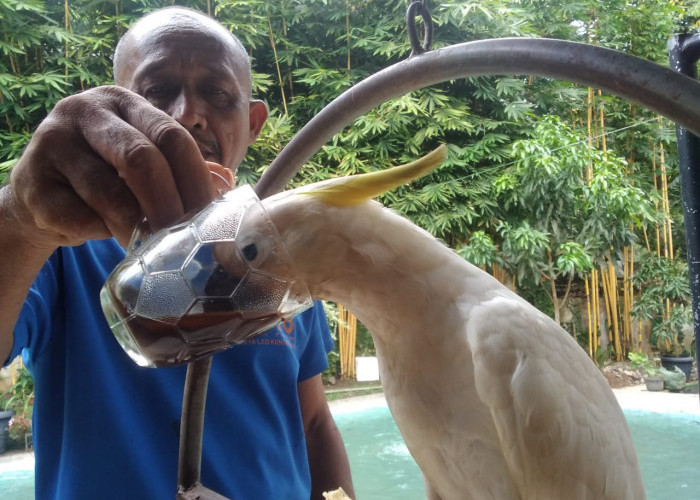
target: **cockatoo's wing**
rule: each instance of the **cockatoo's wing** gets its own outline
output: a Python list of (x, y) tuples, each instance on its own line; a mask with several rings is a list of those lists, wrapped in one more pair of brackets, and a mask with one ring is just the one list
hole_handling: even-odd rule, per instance
[(621, 410), (601, 373), (571, 337), (551, 319), (517, 297), (505, 294), (484, 301), (473, 309), (467, 327), (467, 337), (473, 353), (476, 387), (480, 398), (491, 410), (506, 461), (523, 499), (591, 499), (640, 500), (645, 496), (633, 445)]

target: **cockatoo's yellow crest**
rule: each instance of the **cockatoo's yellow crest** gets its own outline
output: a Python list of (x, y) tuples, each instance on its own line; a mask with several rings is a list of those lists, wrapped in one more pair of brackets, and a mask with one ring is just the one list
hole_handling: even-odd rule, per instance
[(405, 184), (430, 172), (442, 164), (447, 157), (447, 145), (441, 145), (432, 152), (413, 162), (384, 170), (338, 178), (316, 184), (303, 194), (318, 198), (326, 204), (336, 206), (350, 206), (357, 205), (401, 185)]

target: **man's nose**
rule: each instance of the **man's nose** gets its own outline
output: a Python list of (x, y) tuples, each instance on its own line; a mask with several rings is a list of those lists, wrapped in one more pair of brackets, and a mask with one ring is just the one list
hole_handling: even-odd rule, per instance
[(207, 127), (204, 103), (191, 92), (183, 89), (176, 97), (171, 106), (170, 112), (170, 116), (177, 121), (187, 129), (206, 129)]

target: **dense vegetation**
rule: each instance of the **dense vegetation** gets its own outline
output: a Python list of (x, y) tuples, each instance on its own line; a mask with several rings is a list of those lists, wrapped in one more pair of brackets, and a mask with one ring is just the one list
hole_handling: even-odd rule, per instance
[[(678, 259), (683, 273), (684, 238), (678, 186), (673, 124), (627, 101), (570, 83), (521, 75), (462, 79), (419, 90), (383, 104), (355, 121), (314, 156), (295, 182), (311, 182), (331, 175), (365, 171), (411, 159), (444, 141), (450, 144), (449, 162), (437, 172), (414, 185), (387, 195), (383, 201), (448, 243), (468, 259), (493, 273), (561, 322), (594, 357), (613, 353), (619, 360), (646, 343), (638, 318), (655, 319), (633, 304), (643, 283), (632, 280), (638, 259)], [(240, 37), (253, 59), (256, 96), (269, 102), (271, 119), (239, 172), (243, 182), (254, 182), (296, 130), (342, 91), (382, 68), (406, 58), (410, 51), (404, 20), (407, 3), (384, 0), (194, 0), (177, 3), (209, 12)], [(170, 1), (0, 0), (0, 180), (4, 180), (37, 124), (60, 98), (86, 88), (111, 82), (111, 55), (117, 39), (135, 18)], [(579, 0), (448, 0), (428, 3), (435, 23), (435, 48), (471, 40), (511, 36), (560, 38), (611, 47), (667, 65), (666, 41), (673, 33), (695, 29), (695, 2), (648, 0)], [(668, 302), (656, 316), (670, 316), (674, 307)]]

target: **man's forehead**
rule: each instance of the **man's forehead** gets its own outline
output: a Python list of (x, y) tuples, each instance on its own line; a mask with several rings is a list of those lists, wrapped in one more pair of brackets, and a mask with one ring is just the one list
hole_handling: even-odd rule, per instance
[(141, 59), (137, 67), (137, 73), (142, 76), (164, 73), (175, 72), (182, 68), (186, 68), (188, 72), (200, 72), (207, 75), (212, 79), (222, 78), (237, 79), (242, 78), (242, 66), (236, 63), (235, 59), (197, 48), (185, 51), (173, 51), (169, 54), (164, 54), (156, 51)]
[(132, 39), (128, 47), (132, 62), (140, 73), (151, 73), (167, 70), (175, 70), (174, 63), (187, 65), (191, 69), (195, 67), (204, 68), (221, 76), (230, 75), (237, 75), (244, 78), (247, 67), (244, 60), (245, 53), (242, 57), (231, 38), (225, 40), (208, 31), (184, 29), (175, 30), (159, 27)]

